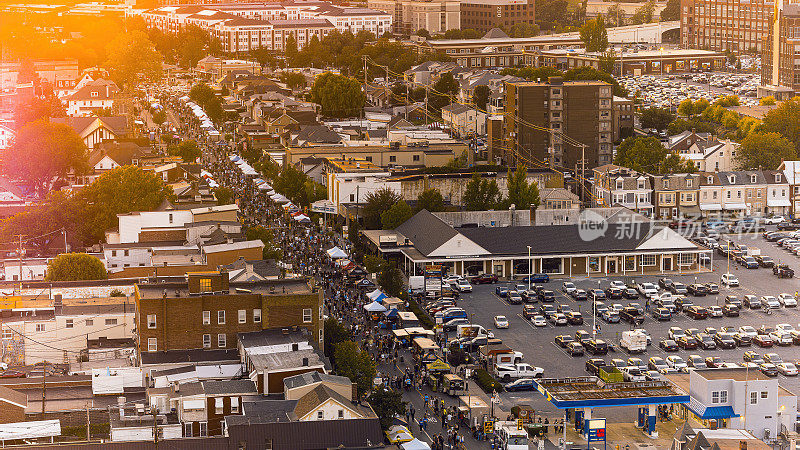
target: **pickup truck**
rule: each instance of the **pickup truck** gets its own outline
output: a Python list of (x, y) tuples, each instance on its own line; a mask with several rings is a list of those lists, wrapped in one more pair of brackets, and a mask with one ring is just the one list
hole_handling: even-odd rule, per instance
[(639, 311), (636, 307), (629, 307), (624, 308), (619, 314), (622, 321), (627, 322), (633, 325), (639, 325), (644, 323), (644, 317)]
[(542, 368), (532, 366), (526, 363), (518, 363), (516, 364), (499, 364), (495, 366), (494, 371), (496, 376), (500, 379), (505, 382), (518, 378), (542, 378), (544, 371)]

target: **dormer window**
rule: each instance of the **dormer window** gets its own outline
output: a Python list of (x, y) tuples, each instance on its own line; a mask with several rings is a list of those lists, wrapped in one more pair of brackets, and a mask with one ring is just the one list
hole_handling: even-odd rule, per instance
[(645, 180), (640, 178), (640, 179), (636, 180), (638, 181), (637, 185), (638, 189), (645, 189)]
[(734, 184), (736, 183), (736, 176), (734, 175), (730, 175), (729, 178), (729, 183)]
[(664, 189), (668, 189), (669, 185), (669, 181), (666, 177), (664, 180), (663, 178), (663, 187)]
[(754, 174), (753, 173), (750, 177), (752, 185), (753, 183), (754, 185), (757, 181), (757, 176)]
[(94, 91), (90, 93), (90, 97), (94, 98), (99, 97), (99, 92), (95, 91)]
[(623, 180), (621, 179), (617, 179), (616, 182), (616, 189), (618, 190), (622, 190), (623, 188)]
[(707, 181), (709, 184), (713, 184), (713, 176), (708, 176), (707, 179)]
[(782, 181), (782, 177), (780, 173), (776, 173), (775, 176), (775, 181), (776, 183), (780, 183)]
[(686, 187), (688, 188), (692, 188), (693, 184), (693, 179), (691, 178), (687, 178), (686, 181)]

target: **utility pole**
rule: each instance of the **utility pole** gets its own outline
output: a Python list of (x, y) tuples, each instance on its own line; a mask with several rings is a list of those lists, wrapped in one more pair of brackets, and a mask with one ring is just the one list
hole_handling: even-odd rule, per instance
[(90, 430), (90, 411), (89, 407), (90, 405), (87, 401), (86, 412), (86, 421), (87, 419), (86, 427), (87, 441), (91, 441)]
[(64, 252), (66, 253), (69, 251), (68, 248), (67, 238), (66, 229), (63, 229), (62, 231), (64, 239), (65, 248)]
[(385, 72), (386, 74), (384, 82), (384, 88), (386, 103), (388, 107), (389, 104), (390, 97), (389, 94), (389, 70), (388, 66), (389, 65), (385, 66)]
[(581, 205), (583, 205), (585, 201), (585, 187), (584, 183), (585, 175), (585, 153), (586, 145), (581, 143), (581, 166), (582, 164), (580, 181), (581, 191)]
[(156, 446), (158, 445), (158, 428), (157, 411), (156, 407), (152, 407), (151, 409), (153, 416), (154, 421), (153, 424), (153, 441)]
[(425, 90), (425, 123), (427, 126), (428, 122), (428, 95), (429, 87), (430, 86), (426, 85)]
[(46, 392), (46, 382), (47, 364), (47, 360), (43, 361), (42, 388), (42, 406), (41, 410), (42, 420), (45, 420), (45, 414)]
[(408, 107), (410, 100), (409, 84), (408, 83), (407, 75), (404, 74), (404, 80), (406, 88), (406, 92), (405, 111), (405, 119), (407, 122), (408, 118)]
[(22, 294), (23, 284), (23, 244), (22, 238), (27, 235), (21, 234), (16, 235), (19, 240), (18, 248), (19, 264), (19, 291), (20, 295)]

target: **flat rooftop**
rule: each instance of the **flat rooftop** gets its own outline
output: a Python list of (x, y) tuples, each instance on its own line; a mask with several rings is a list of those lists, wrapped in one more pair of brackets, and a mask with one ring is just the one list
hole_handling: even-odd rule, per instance
[[(280, 280), (267, 280), (256, 282), (230, 282), (228, 290), (221, 293), (215, 291), (214, 295), (248, 295), (257, 294), (266, 296), (271, 295), (294, 295), (309, 294), (313, 292), (305, 278), (288, 278)], [(166, 295), (167, 298), (184, 298), (201, 296), (201, 294), (189, 294), (188, 282), (142, 283), (138, 285), (141, 298), (145, 299), (162, 298)]]
[(718, 368), (714, 369), (695, 369), (696, 374), (708, 380), (712, 380), (731, 379), (735, 381), (764, 380), (770, 380), (775, 379), (765, 375), (759, 370), (749, 370), (746, 368)]
[(689, 396), (677, 391), (675, 387), (669, 381), (635, 382), (606, 383), (596, 377), (576, 377), (572, 378), (544, 379), (534, 380), (538, 390), (555, 406), (559, 408), (569, 408), (587, 406), (603, 407), (630, 405), (684, 403), (689, 402)]

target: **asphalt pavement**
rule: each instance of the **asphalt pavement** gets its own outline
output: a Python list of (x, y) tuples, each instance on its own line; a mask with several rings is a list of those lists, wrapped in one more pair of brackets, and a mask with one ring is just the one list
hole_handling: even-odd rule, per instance
[[(578, 288), (587, 289), (600, 287), (604, 289), (614, 280), (658, 283), (659, 276), (613, 277), (552, 278), (544, 287), (554, 291), (557, 297), (555, 305), (566, 304), (583, 313), (585, 324), (581, 326), (557, 326), (536, 327), (522, 316), (522, 305), (512, 305), (495, 294), (495, 285), (475, 285), (473, 292), (462, 294), (457, 306), (463, 307), (474, 323), (483, 325), (514, 350), (522, 352), (527, 363), (544, 368), (545, 377), (585, 376), (585, 362), (591, 355), (571, 357), (553, 341), (557, 335), (573, 334), (581, 329), (591, 333), (592, 327), (591, 301), (576, 301), (561, 291), (562, 281), (573, 281)], [(629, 355), (620, 349), (608, 354), (604, 359), (638, 357), (645, 361), (654, 356), (666, 357), (675, 354), (684, 357), (695, 354), (703, 357), (718, 356), (725, 362), (743, 363), (742, 355), (750, 349), (762, 354), (776, 352), (788, 363), (800, 359), (799, 346), (763, 348), (754, 346), (712, 350), (699, 349), (666, 353), (658, 347), (658, 342), (666, 337), (670, 327), (695, 328), (734, 326), (749, 325), (755, 327), (787, 323), (800, 328), (800, 309), (783, 307), (769, 315), (762, 310), (743, 310), (739, 317), (710, 318), (705, 320), (694, 320), (681, 313), (669, 321), (659, 322), (647, 315), (642, 326), (651, 335), (653, 343), (644, 354)], [(714, 253), (713, 272), (685, 275), (666, 275), (671, 279), (688, 285), (695, 282), (719, 282), (722, 274), (728, 269), (740, 279), (741, 286), (736, 288), (720, 287), (720, 294), (701, 297), (688, 296), (696, 306), (723, 305), (725, 295), (737, 295), (740, 299), (747, 294), (776, 296), (780, 293), (794, 293), (800, 289), (800, 282), (797, 278), (780, 279), (773, 275), (770, 268), (746, 269)], [(800, 258), (765, 240), (758, 234), (732, 238), (751, 247), (757, 247), (765, 254), (796, 269), (800, 268)], [(503, 392), (500, 407), (506, 410), (517, 404), (530, 404), (535, 410), (557, 415), (558, 411), (537, 392)], [(598, 318), (601, 339), (618, 344), (622, 332), (633, 328), (627, 323), (608, 324)], [(635, 419), (636, 408), (609, 408), (600, 413), (611, 421), (627, 422)], [(800, 394), (800, 378), (779, 376), (781, 386)], [(510, 325), (508, 329), (495, 329), (493, 318), (497, 315), (506, 315)], [(644, 298), (637, 300), (607, 300), (605, 304), (637, 302), (644, 307)]]

